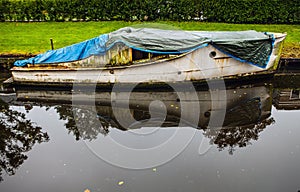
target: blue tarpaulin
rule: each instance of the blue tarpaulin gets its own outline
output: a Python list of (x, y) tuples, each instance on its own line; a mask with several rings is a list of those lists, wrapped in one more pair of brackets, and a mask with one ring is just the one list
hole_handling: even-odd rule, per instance
[(15, 66), (25, 66), (28, 64), (38, 64), (42, 63), (46, 64), (53, 63), (67, 62), (79, 60), (86, 58), (92, 55), (98, 55), (106, 52), (106, 47), (105, 45), (108, 39), (108, 33), (92, 39), (79, 43), (69, 46), (55, 50), (50, 50), (42, 54), (37, 55), (36, 57), (30, 58), (26, 60), (19, 60), (14, 63)]
[(28, 64), (47, 64), (65, 62), (69, 62), (84, 59), (92, 55), (99, 55), (103, 54), (117, 43), (122, 43), (129, 47), (142, 51), (156, 53), (167, 54), (182, 53), (201, 48), (209, 44), (215, 47), (224, 53), (240, 61), (252, 64), (260, 67), (265, 68), (269, 60), (273, 47), (274, 40), (273, 36), (268, 34), (251, 30), (250, 31), (218, 32), (192, 31), (168, 30), (145, 28), (137, 28), (126, 27), (110, 33), (102, 35), (98, 37), (76, 44), (56, 50), (51, 50), (32, 58), (15, 62), (15, 66), (25, 66)]

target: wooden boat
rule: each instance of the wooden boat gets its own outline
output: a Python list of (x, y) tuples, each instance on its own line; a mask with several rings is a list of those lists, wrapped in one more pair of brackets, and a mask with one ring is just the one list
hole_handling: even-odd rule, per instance
[(71, 85), (75, 83), (94, 85), (111, 85), (116, 83), (131, 84), (152, 84), (206, 81), (212, 79), (229, 79), (259, 74), (265, 74), (272, 73), (277, 67), (280, 55), (281, 46), (286, 34), (270, 33), (266, 34), (253, 31), (233, 32), (199, 32), (175, 31), (152, 29), (142, 29), (124, 28), (109, 34), (106, 34), (90, 40), (64, 48), (47, 52), (29, 60), (17, 61), (11, 70), (14, 83), (26, 85)]

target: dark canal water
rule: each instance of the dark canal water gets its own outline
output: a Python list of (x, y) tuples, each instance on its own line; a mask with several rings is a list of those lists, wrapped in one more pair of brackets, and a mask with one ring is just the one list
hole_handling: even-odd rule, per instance
[[(213, 87), (194, 90), (194, 89), (170, 91), (117, 91), (109, 92), (100, 90), (95, 92), (87, 90), (49, 90), (16, 88), (10, 92), (0, 93), (0, 179), (0, 192), (51, 192), (55, 191), (74, 192), (94, 191), (107, 192), (123, 191), (134, 192), (168, 192), (203, 191), (207, 192), (224, 191), (265, 191), (280, 192), (285, 191), (298, 192), (300, 188), (300, 128), (299, 124), (300, 108), (299, 86), (290, 87), (291, 83), (286, 82), (284, 86), (276, 86), (272, 80), (258, 83), (229, 86), (224, 90)], [(10, 74), (1, 74), (2, 81)]]

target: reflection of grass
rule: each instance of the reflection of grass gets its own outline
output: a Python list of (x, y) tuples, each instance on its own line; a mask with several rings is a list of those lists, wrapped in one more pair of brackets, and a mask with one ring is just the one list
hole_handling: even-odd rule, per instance
[(231, 24), (213, 23), (191, 22), (158, 22), (154, 23), (142, 22), (133, 22), (111, 21), (109, 22), (52, 22), (30, 23), (14, 23), (16, 22), (8, 23), (0, 23), (0, 54), (7, 53), (32, 53), (36, 54), (50, 49), (50, 38), (54, 39), (55, 48), (59, 48), (97, 36), (100, 34), (107, 33), (126, 26), (139, 25), (142, 27), (159, 27), (159, 24), (164, 24), (161, 28), (191, 30), (225, 31), (242, 30), (250, 30), (278, 32), (287, 32), (288, 34), (285, 44), (284, 55), (287, 56), (291, 55), (299, 57), (300, 43), (300, 25), (266, 25), (244, 24)]

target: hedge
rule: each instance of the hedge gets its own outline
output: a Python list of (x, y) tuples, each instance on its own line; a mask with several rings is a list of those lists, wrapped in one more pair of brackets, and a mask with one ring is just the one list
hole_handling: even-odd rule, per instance
[(197, 20), (213, 22), (240, 23), (283, 24), (300, 24), (300, 1), (298, 0), (206, 0), (121, 0), (31, 0), (0, 0), (0, 21), (89, 21), (126, 20), (124, 21), (145, 20), (151, 21), (158, 20), (165, 20), (182, 21)]

